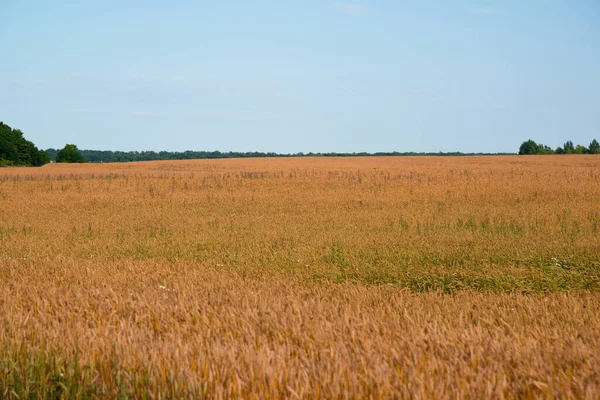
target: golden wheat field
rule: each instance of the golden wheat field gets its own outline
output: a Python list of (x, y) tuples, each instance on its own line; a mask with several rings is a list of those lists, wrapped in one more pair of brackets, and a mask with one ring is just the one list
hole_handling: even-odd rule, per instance
[(508, 156), (504, 157), (402, 157), (238, 159), (74, 165), (0, 169), (0, 398), (421, 398), (600, 398), (600, 156)]

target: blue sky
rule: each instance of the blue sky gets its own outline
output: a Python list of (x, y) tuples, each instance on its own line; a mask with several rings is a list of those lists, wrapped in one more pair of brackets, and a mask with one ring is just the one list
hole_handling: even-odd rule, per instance
[(341, 1), (314, 0), (294, 1), (239, 0), (201, 1), (107, 0), (95, 1), (0, 0), (0, 120), (21, 131), (41, 148), (60, 147), (72, 142), (85, 149), (135, 150), (196, 150), (302, 152), (418, 151), (515, 152), (528, 137), (556, 148), (569, 139), (587, 146), (594, 137), (600, 140), (600, 4), (597, 0), (413, 1), (383, 0)]

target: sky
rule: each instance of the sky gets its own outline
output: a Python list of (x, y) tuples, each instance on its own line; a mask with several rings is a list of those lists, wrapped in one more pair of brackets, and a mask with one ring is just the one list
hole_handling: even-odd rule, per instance
[(194, 150), (300, 152), (375, 152), (379, 151), (422, 152), (517, 152), (520, 143), (530, 138), (555, 148), (568, 140), (587, 146), (594, 137), (600, 140), (600, 1), (596, 0), (438, 0), (287, 1), (265, 0), (52, 0), (0, 0), (0, 121), (24, 132), (25, 137), (41, 148), (60, 148), (72, 142), (82, 149), (179, 151)]

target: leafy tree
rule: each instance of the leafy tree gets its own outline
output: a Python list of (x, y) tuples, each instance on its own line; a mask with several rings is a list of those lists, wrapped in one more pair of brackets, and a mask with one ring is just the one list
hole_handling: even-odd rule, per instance
[(563, 147), (557, 147), (554, 151), (549, 147), (542, 144), (538, 144), (532, 140), (527, 141), (522, 143), (520, 147), (519, 154), (600, 154), (600, 144), (594, 139), (590, 144), (589, 149), (584, 146), (579, 144), (575, 146), (573, 142), (569, 140), (565, 143)]
[(565, 154), (574, 154), (575, 152), (575, 148), (573, 142), (569, 140), (569, 141), (566, 142), (563, 147)]
[(596, 139), (593, 139), (589, 146), (589, 153), (592, 154), (600, 154), (600, 145)]
[(42, 166), (50, 161), (48, 154), (44, 151), (39, 150), (33, 143), (25, 139), (22, 132), (17, 129), (13, 129), (0, 121), (0, 165), (37, 166)]
[(538, 154), (544, 154), (546, 155), (555, 154), (555, 151), (551, 148), (549, 146), (543, 145), (540, 144), (538, 147)]
[(51, 160), (49, 154), (45, 151), (38, 151), (33, 154), (32, 163), (32, 165), (37, 166), (41, 166), (50, 163)]
[(525, 155), (538, 154), (540, 150), (540, 146), (534, 141), (530, 139), (527, 141), (522, 143), (519, 150), (519, 154), (521, 155)]
[(8, 162), (10, 161), (11, 164), (18, 159), (18, 150), (14, 143), (11, 142), (8, 137), (5, 136), (0, 133), (0, 160), (5, 160)]
[(56, 163), (85, 163), (86, 159), (82, 155), (76, 145), (72, 144), (67, 144), (62, 150), (58, 151), (56, 158)]

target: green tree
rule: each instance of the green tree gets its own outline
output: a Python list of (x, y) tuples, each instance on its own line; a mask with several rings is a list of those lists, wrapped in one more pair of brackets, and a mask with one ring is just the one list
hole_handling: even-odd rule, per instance
[(0, 135), (0, 160), (5, 160), (7, 164), (11, 164), (18, 160), (18, 149), (7, 137)]
[(534, 141), (530, 139), (527, 141), (522, 143), (519, 149), (519, 153), (520, 155), (524, 155), (539, 154), (540, 150), (540, 146)]
[(543, 145), (540, 144), (538, 148), (538, 154), (543, 154), (548, 155), (555, 154), (555, 151), (551, 148), (549, 146)]
[(574, 154), (575, 152), (575, 148), (573, 142), (569, 140), (569, 141), (566, 142), (563, 147), (565, 155), (566, 154)]
[(68, 144), (57, 153), (56, 160), (57, 163), (85, 163), (86, 159), (82, 156), (79, 150), (76, 145), (72, 144)]
[(575, 149), (574, 154), (586, 154), (588, 153), (588, 149), (584, 146), (578, 144)]
[(0, 121), (0, 165), (38, 166), (42, 166), (50, 161), (47, 153), (38, 149), (33, 143), (25, 139), (22, 132), (17, 129), (13, 129)]
[(600, 145), (596, 139), (593, 139), (589, 146), (589, 153), (592, 154), (600, 154)]

